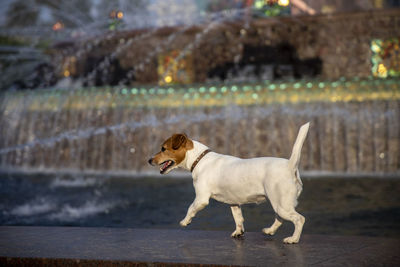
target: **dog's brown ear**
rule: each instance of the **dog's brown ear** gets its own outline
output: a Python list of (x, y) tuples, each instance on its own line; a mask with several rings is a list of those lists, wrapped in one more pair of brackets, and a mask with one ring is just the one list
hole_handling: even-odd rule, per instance
[(184, 134), (174, 134), (172, 137), (172, 148), (175, 150), (179, 149), (182, 145), (185, 145), (187, 140), (187, 136)]

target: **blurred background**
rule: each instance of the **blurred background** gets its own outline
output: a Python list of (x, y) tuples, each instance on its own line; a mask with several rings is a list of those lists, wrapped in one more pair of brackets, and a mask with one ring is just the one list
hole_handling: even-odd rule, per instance
[[(53, 225), (159, 228), (177, 228), (194, 196), (190, 174), (178, 170), (165, 177), (147, 163), (148, 158), (159, 150), (161, 142), (175, 132), (185, 132), (193, 139), (201, 141), (217, 152), (245, 158), (263, 156), (289, 157), (299, 127), (308, 121), (312, 124), (302, 152), (301, 171), (305, 187), (297, 209), (307, 218), (304, 233), (400, 236), (400, 58), (400, 1), (396, 0), (208, 0), (86, 0), (82, 1), (2, 0), (0, 7), (0, 225)], [(190, 229), (233, 230), (234, 223), (227, 205), (213, 202), (194, 219)], [(245, 205), (246, 230), (257, 231), (273, 222), (274, 214), (269, 202), (261, 205)], [(290, 232), (292, 226), (288, 223), (282, 232)]]

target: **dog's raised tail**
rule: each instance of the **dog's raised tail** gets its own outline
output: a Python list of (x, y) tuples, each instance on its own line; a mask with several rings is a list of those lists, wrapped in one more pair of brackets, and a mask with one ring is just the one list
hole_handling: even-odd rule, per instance
[(300, 127), (300, 129), (294, 145), (293, 148), (292, 153), (289, 159), (289, 167), (296, 172), (299, 164), (301, 154), (301, 150), (304, 142), (307, 135), (310, 123), (308, 122)]

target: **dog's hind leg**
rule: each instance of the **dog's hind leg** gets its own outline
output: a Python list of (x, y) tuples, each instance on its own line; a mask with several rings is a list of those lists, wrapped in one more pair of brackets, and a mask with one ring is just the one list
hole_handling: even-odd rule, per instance
[(275, 220), (273, 224), (269, 227), (261, 229), (263, 233), (269, 235), (274, 235), (275, 233), (282, 224), (283, 222), (282, 218), (280, 218), (277, 212), (278, 206), (279, 208), (280, 199), (279, 194), (276, 193), (279, 191), (276, 187), (270, 186), (265, 186), (265, 190), (266, 196), (270, 201), (272, 207), (275, 212)]
[(268, 228), (263, 228), (262, 231), (265, 234), (270, 235), (274, 235), (277, 230), (282, 224), (283, 222), (281, 218), (280, 219), (277, 213), (275, 219), (275, 220), (273, 224)]
[(243, 226), (244, 219), (242, 215), (241, 207), (238, 205), (232, 205), (231, 207), (232, 215), (233, 215), (236, 226), (236, 228), (234, 232), (233, 232), (231, 236), (235, 238), (242, 236), (244, 233), (244, 224)]
[(278, 215), (282, 218), (286, 220), (290, 221), (294, 224), (295, 228), (293, 235), (284, 239), (283, 242), (289, 244), (298, 243), (299, 241), (303, 226), (305, 222), (305, 218), (300, 214), (295, 211), (293, 207), (288, 207), (284, 208), (280, 205), (277, 210)]

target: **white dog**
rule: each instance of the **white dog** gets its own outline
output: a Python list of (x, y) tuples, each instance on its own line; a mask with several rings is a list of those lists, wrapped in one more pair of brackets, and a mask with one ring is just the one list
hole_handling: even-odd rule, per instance
[(284, 239), (284, 243), (298, 243), (305, 220), (303, 216), (296, 212), (297, 199), (303, 189), (298, 169), (301, 150), (309, 128), (309, 122), (301, 127), (295, 143), (289, 160), (281, 158), (269, 157), (246, 159), (211, 152), (209, 148), (199, 142), (190, 139), (184, 134), (174, 134), (162, 144), (161, 151), (148, 161), (152, 165), (160, 165), (160, 173), (165, 174), (178, 167), (191, 171), (196, 195), (194, 202), (190, 205), (185, 218), (180, 222), (180, 226), (186, 226), (191, 223), (192, 218), (209, 203), (210, 198), (229, 204), (236, 224), (236, 228), (231, 237), (238, 237), (244, 234), (243, 218), (240, 205), (248, 203), (261, 203), (268, 197), (276, 214), (275, 222), (268, 228), (262, 230), (264, 234), (273, 235), (285, 219), (292, 222), (295, 227), (293, 235)]

